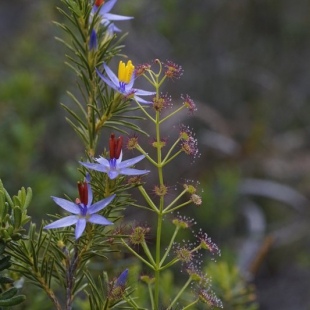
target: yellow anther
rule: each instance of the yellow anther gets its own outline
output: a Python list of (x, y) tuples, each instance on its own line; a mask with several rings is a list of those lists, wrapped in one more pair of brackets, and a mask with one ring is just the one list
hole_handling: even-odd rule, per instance
[(132, 77), (133, 72), (135, 67), (132, 64), (131, 60), (129, 60), (125, 66), (125, 63), (122, 61), (119, 62), (118, 75), (119, 81), (127, 84), (129, 83)]

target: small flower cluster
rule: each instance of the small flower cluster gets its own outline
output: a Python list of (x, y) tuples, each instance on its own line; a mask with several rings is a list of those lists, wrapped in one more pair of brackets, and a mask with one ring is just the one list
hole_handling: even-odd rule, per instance
[(194, 160), (195, 159), (201, 156), (198, 150), (198, 142), (193, 133), (189, 128), (189, 127), (182, 124), (181, 123), (179, 130), (179, 134), (181, 142), (181, 149)]
[(165, 70), (166, 68), (165, 75), (167, 77), (173, 79), (179, 79), (183, 74), (183, 70), (181, 66), (174, 63), (174, 62), (167, 60), (164, 64)]

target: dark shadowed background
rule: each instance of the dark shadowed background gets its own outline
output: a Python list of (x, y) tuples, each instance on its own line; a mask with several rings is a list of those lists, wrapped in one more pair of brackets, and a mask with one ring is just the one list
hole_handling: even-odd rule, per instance
[[(310, 192), (310, 33), (309, 2), (301, 0), (191, 0), (120, 0), (112, 13), (135, 16), (134, 20), (117, 24), (124, 32), (129, 31), (124, 51), (135, 64), (149, 62), (156, 58), (180, 63), (185, 71), (182, 79), (165, 84), (177, 104), (181, 94), (189, 94), (199, 108), (194, 116), (183, 115), (173, 123), (165, 125), (166, 138), (173, 137), (177, 132), (176, 124), (186, 123), (196, 131), (201, 155), (193, 165), (185, 155), (169, 166), (172, 177), (167, 184), (173, 187), (188, 178), (200, 181), (200, 192), (204, 202), (202, 206), (187, 209), (188, 215), (197, 219), (197, 225), (207, 231), (222, 250), (222, 259), (238, 265), (245, 276), (256, 284), (260, 310), (305, 310), (310, 308), (309, 286), (310, 274), (309, 204)], [(55, 8), (61, 1), (1, 0), (0, 5), (0, 177), (8, 191), (13, 193), (22, 186), (32, 186), (34, 193), (33, 203), (29, 213), (36, 221), (57, 209), (49, 197), (75, 193), (75, 183), (80, 177), (77, 171), (77, 160), (84, 155), (81, 143), (65, 120), (66, 113), (59, 103), (71, 104), (65, 90), (75, 91), (75, 77), (72, 71), (64, 65), (66, 49), (53, 38), (65, 36), (51, 21), (63, 19)]]

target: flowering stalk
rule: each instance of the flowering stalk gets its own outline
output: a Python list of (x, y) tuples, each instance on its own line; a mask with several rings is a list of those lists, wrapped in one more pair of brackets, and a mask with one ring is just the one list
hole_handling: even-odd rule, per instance
[[(143, 154), (157, 170), (159, 185), (156, 187), (165, 191), (163, 168), (168, 163), (183, 152), (182, 148), (171, 155), (174, 150), (182, 140), (183, 136), (179, 137), (173, 144), (163, 159), (163, 148), (162, 135), (160, 125), (166, 120), (175, 115), (185, 108), (186, 104), (172, 112), (166, 117), (161, 117), (161, 112), (167, 102), (165, 99), (160, 97), (160, 88), (164, 81), (169, 77), (177, 77), (177, 73), (181, 73), (181, 69), (173, 63), (168, 62), (168, 68), (164, 75), (162, 75), (163, 69), (162, 63), (158, 60), (154, 61), (160, 66), (157, 74), (148, 68), (141, 73), (155, 89), (155, 96), (153, 99), (153, 107), (155, 111), (155, 117), (151, 116), (144, 108), (140, 102), (136, 100), (137, 104), (143, 112), (155, 126), (155, 140), (152, 144), (156, 149), (156, 159), (150, 157), (140, 144), (136, 144), (136, 149)], [(181, 260), (177, 258), (172, 259), (169, 263), (163, 266), (164, 261), (170, 253), (176, 237), (179, 231), (180, 227), (176, 227), (175, 231), (163, 256), (161, 255), (162, 241), (163, 216), (192, 202), (193, 201), (189, 200), (176, 206), (175, 205), (188, 191), (187, 187), (169, 204), (165, 207), (165, 195), (160, 193), (158, 205), (156, 205), (147, 193), (142, 184), (138, 188), (151, 209), (155, 211), (157, 215), (156, 242), (155, 249), (155, 261), (143, 243), (142, 244), (145, 253), (149, 260), (147, 266), (151, 264), (154, 271), (154, 297), (152, 294), (151, 303), (153, 308), (158, 309), (160, 300), (159, 291), (161, 275), (161, 271)], [(189, 280), (182, 289), (180, 294), (177, 295), (170, 307), (176, 302), (192, 280)], [(196, 252), (199, 247), (192, 250), (192, 252)]]

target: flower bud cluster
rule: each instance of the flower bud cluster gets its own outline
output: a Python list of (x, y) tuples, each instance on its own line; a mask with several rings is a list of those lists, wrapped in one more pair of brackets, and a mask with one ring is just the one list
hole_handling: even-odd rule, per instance
[(168, 60), (167, 59), (165, 64), (164, 62), (164, 66), (166, 70), (165, 72), (165, 76), (172, 79), (179, 79), (183, 74), (183, 70), (181, 66), (171, 61)]
[(146, 236), (150, 231), (150, 228), (144, 226), (138, 225), (134, 227), (133, 227), (131, 232), (129, 236), (129, 242), (133, 245), (139, 245), (145, 242)]

